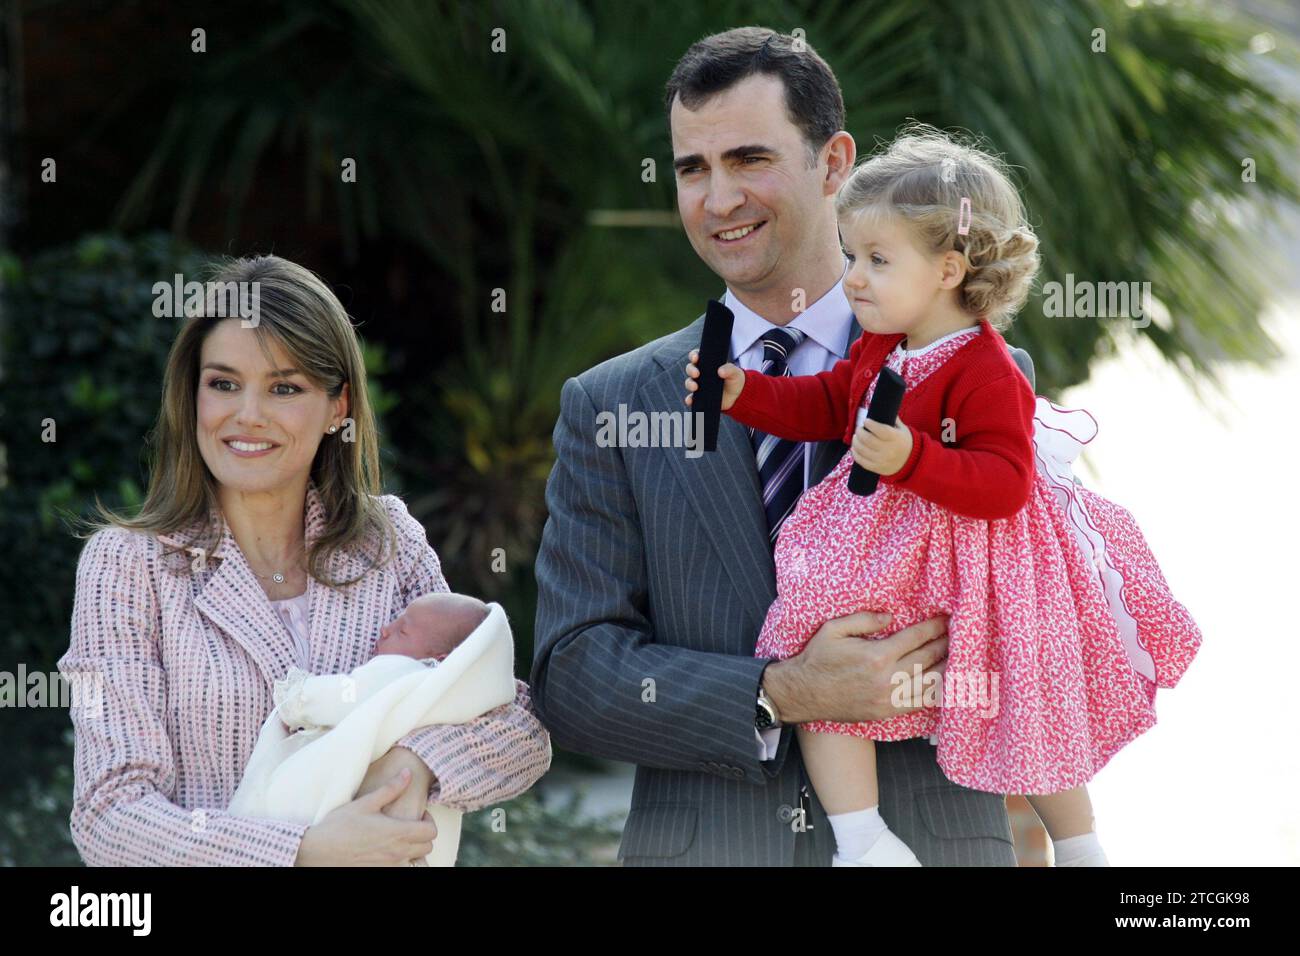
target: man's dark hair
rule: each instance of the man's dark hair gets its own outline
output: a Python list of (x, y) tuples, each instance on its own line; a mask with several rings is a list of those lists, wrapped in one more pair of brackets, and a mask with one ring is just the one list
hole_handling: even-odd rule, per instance
[(694, 109), (714, 95), (755, 74), (776, 75), (783, 81), (787, 111), (791, 120), (800, 130), (813, 161), (826, 141), (845, 126), (845, 111), (841, 89), (831, 68), (806, 41), (800, 40), (801, 50), (795, 50), (795, 37), (759, 27), (740, 27), (709, 36), (693, 44), (679, 60), (666, 85), (665, 112), (670, 117), (673, 100), (678, 97), (685, 108)]

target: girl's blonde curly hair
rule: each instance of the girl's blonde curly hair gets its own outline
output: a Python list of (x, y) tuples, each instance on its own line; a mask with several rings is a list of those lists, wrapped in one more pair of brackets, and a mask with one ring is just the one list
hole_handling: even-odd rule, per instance
[[(1026, 219), (1022, 201), (1002, 161), (972, 143), (963, 142), (929, 125), (914, 123), (903, 128), (895, 140), (862, 160), (838, 191), (835, 210), (842, 221), (866, 211), (895, 213), (912, 227), (919, 245), (936, 255), (951, 250), (964, 255), (968, 271), (958, 291), (960, 305), (971, 314), (987, 318), (996, 329), (1005, 329), (1026, 299), (1039, 266), (1038, 239)], [(969, 233), (958, 235), (963, 196), (970, 200)]]

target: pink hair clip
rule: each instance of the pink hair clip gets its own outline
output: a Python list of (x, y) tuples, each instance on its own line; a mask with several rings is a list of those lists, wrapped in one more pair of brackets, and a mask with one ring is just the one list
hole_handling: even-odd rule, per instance
[(960, 202), (959, 219), (957, 233), (964, 236), (968, 234), (971, 226), (972, 216), (971, 202), (970, 198), (962, 196)]

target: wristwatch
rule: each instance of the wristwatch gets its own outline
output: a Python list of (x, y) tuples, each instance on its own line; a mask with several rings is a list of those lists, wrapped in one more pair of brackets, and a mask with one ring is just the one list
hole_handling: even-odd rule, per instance
[(755, 728), (760, 731), (766, 730), (780, 725), (779, 716), (774, 704), (760, 683), (757, 696), (756, 707)]

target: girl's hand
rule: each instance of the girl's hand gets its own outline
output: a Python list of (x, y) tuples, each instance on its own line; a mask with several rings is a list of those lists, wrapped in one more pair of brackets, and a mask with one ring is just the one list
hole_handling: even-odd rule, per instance
[(863, 427), (855, 432), (851, 447), (852, 459), (860, 466), (881, 476), (896, 474), (907, 461), (912, 451), (913, 440), (910, 428), (896, 418), (895, 424), (891, 426), (871, 419), (864, 419)]
[[(723, 411), (728, 410), (734, 403), (742, 391), (745, 381), (745, 372), (733, 363), (726, 363), (719, 367), (718, 373), (724, 380), (723, 396), (721, 407)], [(685, 381), (685, 386), (688, 392), (695, 392), (699, 387), (695, 380), (699, 378), (700, 370), (694, 363), (698, 361), (698, 350), (691, 350), (689, 357), (689, 362), (686, 367), (688, 377)], [(684, 401), (688, 406), (692, 405), (693, 395), (688, 395)]]
[(383, 812), (385, 807), (400, 796), (411, 783), (410, 771), (405, 769), (378, 789), (338, 807), (304, 832), (295, 866), (407, 866), (426, 857), (432, 850), (438, 828), (430, 821), (409, 821), (393, 819)]

